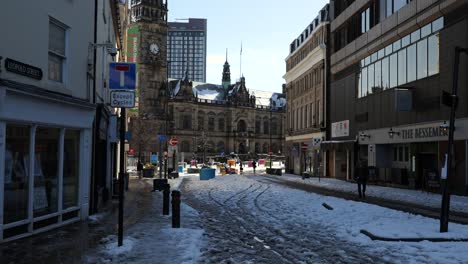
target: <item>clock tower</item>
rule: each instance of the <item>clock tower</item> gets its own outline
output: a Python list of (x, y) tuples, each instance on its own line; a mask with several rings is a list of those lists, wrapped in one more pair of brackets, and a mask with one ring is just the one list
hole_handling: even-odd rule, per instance
[(131, 4), (130, 17), (131, 21), (130, 28), (137, 29), (138, 32), (137, 45), (133, 44), (138, 69), (137, 83), (138, 87), (138, 110), (139, 116), (145, 119), (164, 119), (165, 115), (165, 106), (168, 94), (166, 86), (167, 74), (167, 31), (168, 33), (167, 19), (168, 5), (167, 0), (131, 0)]

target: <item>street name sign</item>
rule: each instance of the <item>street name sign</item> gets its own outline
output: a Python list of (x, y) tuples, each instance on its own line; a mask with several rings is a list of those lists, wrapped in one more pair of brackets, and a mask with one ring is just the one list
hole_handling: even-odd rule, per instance
[(126, 108), (134, 108), (135, 106), (135, 96), (134, 92), (130, 91), (111, 91), (110, 96), (110, 101), (111, 107)]
[(109, 89), (130, 90), (135, 90), (136, 86), (136, 63), (109, 63)]

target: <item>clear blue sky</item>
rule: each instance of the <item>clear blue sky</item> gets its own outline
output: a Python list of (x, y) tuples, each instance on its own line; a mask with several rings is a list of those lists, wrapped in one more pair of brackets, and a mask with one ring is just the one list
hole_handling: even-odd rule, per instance
[(228, 47), (228, 60), (231, 66), (231, 82), (235, 82), (240, 76), (240, 50), (242, 41), (242, 72), (246, 80), (246, 87), (251, 89), (277, 92), (281, 92), (282, 86), (285, 82), (282, 77), (285, 73), (285, 59), (289, 53), (289, 45), (312, 21), (318, 15), (318, 11), (329, 1), (322, 0), (291, 0), (287, 1), (271, 0), (168, 0), (169, 14), (169, 21), (173, 22), (178, 18), (206, 18), (208, 26), (207, 36), (208, 40), (207, 49), (207, 83), (221, 84), (222, 70), (225, 59), (225, 51)]

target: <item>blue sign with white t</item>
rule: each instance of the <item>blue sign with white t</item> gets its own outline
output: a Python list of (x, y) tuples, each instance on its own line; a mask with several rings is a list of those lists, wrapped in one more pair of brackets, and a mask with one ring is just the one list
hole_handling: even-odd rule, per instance
[(158, 140), (158, 141), (162, 142), (167, 141), (167, 135), (159, 135), (157, 136)]
[(136, 86), (136, 63), (109, 63), (109, 89), (133, 90), (135, 90)]

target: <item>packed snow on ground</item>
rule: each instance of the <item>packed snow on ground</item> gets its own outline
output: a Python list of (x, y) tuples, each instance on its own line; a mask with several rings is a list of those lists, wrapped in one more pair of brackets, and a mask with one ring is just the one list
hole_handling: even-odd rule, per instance
[[(117, 237), (114, 235), (108, 236), (101, 241), (102, 246), (99, 248), (97, 253), (88, 257), (88, 263), (196, 263), (200, 253), (200, 248), (204, 245), (203, 237), (204, 231), (198, 221), (198, 212), (182, 202), (181, 207), (181, 228), (172, 228), (172, 220), (171, 215), (165, 216), (162, 215), (162, 192), (154, 192), (152, 203), (152, 207), (143, 218), (131, 226), (124, 230), (124, 239), (122, 248), (117, 246)], [(179, 188), (181, 178), (169, 181), (172, 190)]]
[[(367, 185), (366, 192), (366, 197), (379, 197), (396, 201), (401, 201), (419, 205), (423, 205), (435, 208), (440, 208), (441, 204), (441, 195), (437, 193), (431, 193), (418, 190), (413, 190), (387, 187), (371, 185)], [(289, 174), (283, 174), (282, 179), (285, 179), (298, 182), (302, 182), (308, 184), (318, 186), (332, 190), (339, 190), (351, 193), (357, 193), (357, 184), (341, 180), (328, 178), (320, 178), (320, 182), (318, 178), (310, 178), (303, 180), (300, 176)], [(462, 196), (451, 195), (450, 206), (451, 210), (461, 212), (468, 213), (468, 197)]]
[[(211, 196), (217, 200), (222, 201), (235, 196), (254, 185), (263, 185), (256, 195), (259, 195), (256, 202), (247, 202), (245, 206), (250, 206), (246, 212), (250, 212), (276, 228), (297, 227), (296, 233), (300, 234), (305, 226), (319, 226), (324, 235), (329, 234), (347, 242), (362, 247), (371, 254), (387, 260), (393, 263), (468, 263), (468, 242), (394, 242), (374, 241), (359, 232), (362, 228), (381, 236), (404, 238), (412, 237), (417, 238), (439, 237), (448, 238), (468, 238), (468, 226), (450, 223), (448, 233), (438, 233), (439, 221), (437, 220), (381, 207), (374, 205), (315, 194), (264, 183), (238, 175), (228, 175), (223, 177), (219, 176), (208, 181), (197, 182), (197, 187), (207, 191), (211, 190)], [(323, 203), (330, 205), (334, 210), (328, 210), (323, 207)], [(200, 199), (206, 198), (204, 192), (199, 192)], [(259, 212), (257, 205), (264, 209)], [(335, 246), (340, 247), (340, 242)], [(254, 196), (245, 200), (253, 199)], [(265, 188), (265, 192), (260, 193)]]

